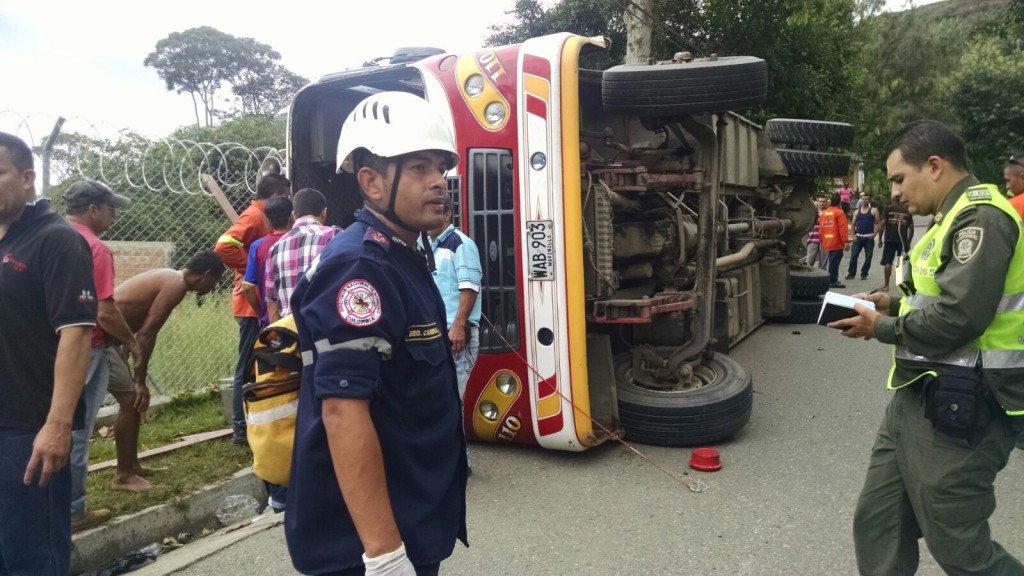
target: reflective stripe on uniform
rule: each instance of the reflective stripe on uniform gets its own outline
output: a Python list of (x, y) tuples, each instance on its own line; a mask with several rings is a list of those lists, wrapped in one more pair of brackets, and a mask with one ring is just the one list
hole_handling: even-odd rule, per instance
[(220, 237), (217, 242), (232, 245), (241, 248), (244, 246), (242, 242), (232, 236), (225, 234)]
[(1020, 310), (1024, 310), (1024, 292), (1004, 295), (1001, 299), (996, 313), (1003, 313)]
[(984, 369), (1014, 369), (1024, 367), (1024, 350), (985, 350), (981, 352), (982, 356), (982, 365)]
[[(999, 314), (1016, 311), (1024, 310), (1024, 293), (1007, 294), (1001, 298), (995, 313)], [(904, 300), (905, 304), (910, 306), (913, 309), (921, 309), (939, 302), (939, 297), (927, 295), (918, 292)]]
[(965, 348), (961, 348), (939, 356), (933, 356), (927, 357), (913, 354), (906, 346), (895, 346), (895, 359), (919, 362), (925, 362), (933, 364), (941, 364), (971, 367), (976, 366), (979, 358), (979, 351), (974, 349)]
[(296, 400), (280, 406), (257, 412), (249, 410), (246, 419), (247, 425), (256, 426), (263, 425), (297, 414), (298, 400)]
[(392, 352), (392, 347), (390, 343), (382, 338), (374, 337), (367, 337), (339, 343), (332, 343), (326, 339), (319, 340), (315, 344), (316, 351), (321, 354), (332, 351), (341, 350), (357, 350), (366, 351), (377, 350), (385, 360), (390, 359)]

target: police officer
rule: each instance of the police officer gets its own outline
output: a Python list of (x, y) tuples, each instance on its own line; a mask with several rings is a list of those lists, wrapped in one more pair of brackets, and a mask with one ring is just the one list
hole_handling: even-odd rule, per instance
[(428, 268), (427, 254), (418, 247), (417, 238), (444, 221), (445, 173), (460, 160), (450, 130), (425, 100), (407, 93), (383, 92), (362, 100), (344, 122), (338, 144), (338, 169), (355, 174), (365, 205), (355, 212), (356, 222), (333, 239), (300, 280), (291, 301), (304, 361), (285, 529), (294, 568), (305, 574), (436, 575), (441, 561), (451, 555), (457, 538), (466, 544), (465, 497), (467, 470), (457, 378), (447, 336), (445, 307)]
[(913, 574), (919, 561), (918, 539), (923, 536), (934, 559), (949, 574), (1024, 574), (1023, 565), (991, 538), (988, 521), (996, 506), (993, 483), (1015, 445), (1010, 423), (1024, 413), (1024, 301), (1024, 245), (1019, 218), (995, 186), (981, 184), (967, 170), (965, 146), (961, 138), (939, 122), (924, 120), (905, 125), (889, 142), (886, 168), (894, 192), (899, 192), (912, 215), (934, 215), (934, 224), (911, 251), (908, 278), (901, 286), (902, 298), (880, 293), (870, 295), (877, 312), (858, 304), (856, 317), (828, 324), (851, 338), (877, 339), (896, 346), (888, 387), (895, 391), (873, 447), (867, 475), (854, 515), (854, 537), (858, 565), (862, 574)]

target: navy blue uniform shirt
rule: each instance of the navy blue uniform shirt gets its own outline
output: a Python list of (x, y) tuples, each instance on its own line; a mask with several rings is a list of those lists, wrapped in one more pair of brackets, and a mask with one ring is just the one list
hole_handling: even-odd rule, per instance
[(370, 212), (357, 210), (355, 223), (335, 237), (299, 281), (292, 299), (304, 362), (285, 527), (294, 568), (306, 574), (329, 573), (362, 565), (363, 548), (348, 512), (335, 475), (322, 416), (322, 401), (326, 398), (352, 398), (369, 400), (371, 416), (381, 445), (389, 498), (409, 559), (415, 564), (436, 564), (451, 555), (457, 537), (466, 545), (465, 498), (467, 471), (461, 413), (455, 369), (447, 336), (445, 308), (426, 265), (425, 256), (400, 240)]

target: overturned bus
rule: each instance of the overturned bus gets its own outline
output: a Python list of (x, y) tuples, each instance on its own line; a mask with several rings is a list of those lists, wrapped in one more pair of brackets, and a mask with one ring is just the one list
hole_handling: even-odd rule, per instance
[(765, 61), (750, 57), (692, 58), (684, 52), (671, 61), (593, 71), (579, 67), (581, 53), (604, 48), (604, 39), (557, 34), (465, 54), (435, 53), (328, 75), (298, 92), (289, 114), (287, 166), (295, 188), (314, 187), (326, 193), (331, 223), (346, 226), (362, 201), (353, 175), (337, 172), (336, 149), (343, 120), (366, 95), (385, 90), (407, 91), (427, 99), (450, 125), (462, 160), (448, 173), (448, 187), (456, 208), (456, 224), (478, 245), (484, 270), (479, 356), (465, 394), (464, 419), (467, 435), (485, 441), (531, 444), (579, 452), (624, 432), (627, 439), (659, 445), (705, 444), (730, 437), (750, 419), (753, 398), (750, 374), (727, 355), (728, 350), (769, 318), (814, 322), (828, 275), (802, 266), (803, 237), (818, 217), (812, 202), (816, 178), (844, 176), (851, 158), (831, 149), (850, 145), (854, 134), (850, 124), (780, 119), (758, 126), (734, 112), (763, 102), (768, 86)]

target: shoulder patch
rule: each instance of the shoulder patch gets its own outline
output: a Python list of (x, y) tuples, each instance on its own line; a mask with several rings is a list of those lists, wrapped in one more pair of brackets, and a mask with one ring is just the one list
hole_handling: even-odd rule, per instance
[(958, 231), (954, 237), (953, 256), (959, 263), (964, 264), (971, 260), (975, 254), (979, 251), (983, 238), (983, 229), (979, 227), (968, 227)]
[(391, 242), (386, 235), (373, 228), (368, 228), (364, 238), (364, 244), (372, 244), (380, 246), (385, 252), (389, 249)]
[(966, 193), (968, 200), (972, 202), (984, 200), (985, 201), (991, 200), (991, 194), (988, 188), (980, 187), (982, 188), (969, 188)]
[(359, 328), (371, 326), (377, 322), (382, 317), (382, 309), (380, 296), (377, 290), (369, 281), (362, 279), (355, 279), (349, 281), (342, 286), (337, 295), (336, 306), (339, 317), (348, 324)]

